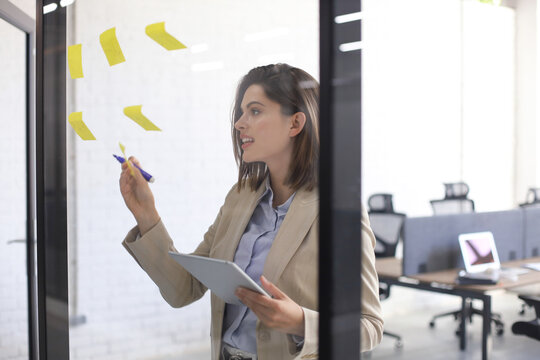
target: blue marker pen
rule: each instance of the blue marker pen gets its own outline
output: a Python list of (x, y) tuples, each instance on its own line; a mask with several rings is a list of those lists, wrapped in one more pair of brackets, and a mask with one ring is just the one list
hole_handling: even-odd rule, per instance
[[(151, 175), (146, 172), (138, 166), (136, 164), (132, 163), (137, 169), (139, 169), (142, 175), (145, 179), (147, 181), (151, 183), (155, 182), (155, 178)], [(124, 163), (125, 161), (125, 159), (123, 157), (119, 156), (113, 154), (113, 158), (114, 156), (120, 163)]]

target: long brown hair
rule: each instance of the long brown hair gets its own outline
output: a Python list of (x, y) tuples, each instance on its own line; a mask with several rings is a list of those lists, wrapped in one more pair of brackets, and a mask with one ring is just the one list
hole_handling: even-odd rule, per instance
[(305, 186), (307, 190), (313, 190), (318, 184), (319, 148), (319, 83), (310, 75), (304, 71), (286, 64), (272, 64), (252, 69), (242, 78), (238, 86), (232, 113), (231, 129), (234, 155), (239, 168), (238, 181), (238, 191), (248, 184), (253, 191), (259, 187), (269, 173), (266, 164), (262, 162), (245, 163), (242, 159), (242, 144), (239, 131), (235, 129), (235, 124), (242, 115), (241, 103), (247, 89), (252, 85), (256, 84), (262, 86), (267, 97), (281, 105), (281, 112), (285, 115), (292, 115), (298, 112), (304, 113), (306, 117), (306, 122), (301, 132), (295, 137), (293, 147), (293, 158), (290, 165), (288, 176), (285, 183), (295, 190)]

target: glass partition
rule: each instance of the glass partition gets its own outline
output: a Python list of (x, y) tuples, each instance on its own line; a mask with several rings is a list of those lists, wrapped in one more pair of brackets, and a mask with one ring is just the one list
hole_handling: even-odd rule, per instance
[(0, 179), (0, 201), (3, 205), (0, 209), (0, 226), (2, 228), (0, 244), (0, 359), (28, 359), (29, 350), (28, 327), (28, 287), (26, 249), (27, 222), (26, 155), (27, 108), (26, 99), (26, 55), (27, 51), (26, 34), (0, 18), (0, 53), (0, 84), (0, 106), (2, 113), (0, 136), (0, 171), (4, 174)]
[[(67, 3), (67, 47), (80, 44), (80, 59), (66, 66), (82, 66), (82, 77), (73, 78), (75, 67), (67, 70), (67, 100), (66, 119), (80, 117), (96, 140), (83, 141), (67, 122), (67, 182), (69, 266), (70, 359), (209, 359), (211, 350), (210, 331), (210, 295), (208, 291), (201, 300), (177, 310), (165, 302), (158, 288), (120, 243), (136, 222), (125, 205), (119, 190), (120, 165), (112, 155), (122, 155), (118, 142), (125, 145), (126, 156), (137, 156), (143, 168), (156, 178), (150, 185), (161, 217), (179, 252), (189, 253), (195, 250), (218, 213), (228, 191), (237, 180), (238, 173), (233, 155), (230, 118), (236, 87), (241, 77), (255, 66), (283, 62), (300, 68), (319, 79), (319, 10), (317, 1), (205, 1), (188, 2), (168, 0), (144, 1), (79, 0)], [(148, 35), (147, 25), (162, 23), (165, 31), (186, 47), (169, 51)], [(111, 66), (102, 46), (104, 32), (108, 31), (110, 41), (114, 36), (125, 61)], [(127, 116), (131, 111), (152, 121), (161, 131), (147, 131)]]
[[(362, 21), (363, 46), (362, 89), (362, 166), (362, 194), (364, 201), (374, 194), (389, 194), (389, 211), (404, 214), (409, 218), (430, 216), (437, 213), (429, 201), (445, 198), (445, 183), (467, 182), (469, 189), (468, 198), (474, 201), (474, 212), (487, 212), (513, 209), (524, 200), (528, 187), (538, 183), (538, 164), (537, 78), (538, 20), (537, 1), (437, 0), (362, 0), (365, 15)], [(440, 314), (467, 308), (458, 297), (428, 294), (394, 285), (390, 296), (382, 304), (387, 335), (372, 355), (372, 359), (398, 358), (416, 346), (427, 354), (440, 347), (439, 340), (455, 341), (455, 350), (458, 354), (456, 334), (464, 334), (464, 327), (453, 333), (458, 324), (451, 316), (439, 320)], [(383, 255), (403, 258), (403, 265), (411, 261), (401, 247), (414, 251), (414, 242), (398, 233), (402, 224), (396, 222), (395, 252)], [(431, 249), (430, 258), (461, 261), (456, 234), (454, 250), (427, 243), (424, 248)], [(468, 348), (459, 354), (464, 358), (477, 357), (479, 345), (473, 343), (470, 331), (467, 335)], [(384, 238), (388, 225), (373, 221), (372, 229)], [(510, 306), (502, 316), (508, 326), (514, 313)], [(506, 239), (498, 239), (499, 249), (507, 244)], [(457, 206), (447, 214), (467, 210)], [(510, 242), (518, 244), (523, 240), (517, 237)], [(494, 295), (492, 304), (502, 303)], [(511, 336), (505, 347), (513, 346)], [(439, 224), (448, 226), (443, 219)]]

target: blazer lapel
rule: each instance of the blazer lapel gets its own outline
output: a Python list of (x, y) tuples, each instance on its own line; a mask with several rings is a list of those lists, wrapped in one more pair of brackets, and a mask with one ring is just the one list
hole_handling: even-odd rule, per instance
[(229, 220), (229, 226), (223, 239), (224, 240), (223, 244), (228, 246), (222, 246), (220, 251), (216, 251), (213, 256), (225, 260), (232, 261), (236, 252), (237, 247), (246, 228), (258, 203), (258, 200), (265, 190), (265, 185), (264, 183), (255, 191), (241, 190), (247, 192), (242, 195), (234, 209)]
[(268, 255), (264, 268), (264, 274), (267, 279), (275, 283), (279, 278), (286, 266), (301, 244), (316, 218), (319, 212), (318, 189), (315, 189), (309, 192), (301, 189), (297, 193), (277, 234)]

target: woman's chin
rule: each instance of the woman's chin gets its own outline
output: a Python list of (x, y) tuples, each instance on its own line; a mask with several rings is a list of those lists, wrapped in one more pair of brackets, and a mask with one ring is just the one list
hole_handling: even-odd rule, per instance
[(250, 164), (264, 163), (264, 161), (251, 159), (245, 159), (244, 158), (243, 163), (252, 165)]
[(257, 156), (254, 156), (254, 154), (247, 154), (244, 152), (242, 157), (242, 161), (245, 163), (251, 163), (264, 162), (265, 164), (265, 159)]

